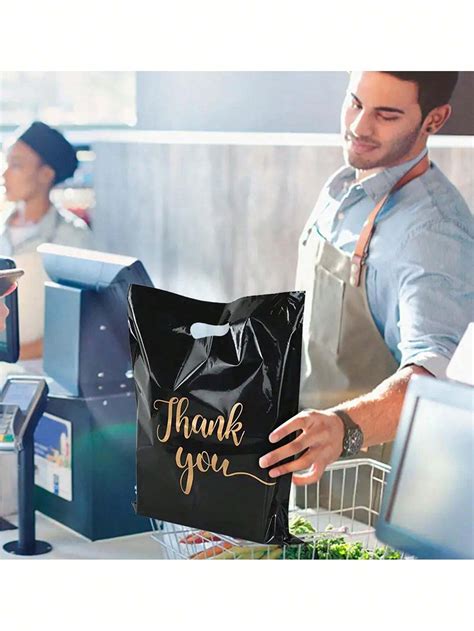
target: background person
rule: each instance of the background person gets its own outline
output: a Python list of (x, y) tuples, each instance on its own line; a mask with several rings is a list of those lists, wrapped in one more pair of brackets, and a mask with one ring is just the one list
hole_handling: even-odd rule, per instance
[(48, 242), (82, 248), (91, 248), (91, 233), (86, 223), (68, 210), (57, 207), (50, 202), (50, 189), (73, 175), (78, 164), (74, 148), (59, 131), (37, 121), (25, 129), (19, 130), (7, 150), (7, 167), (3, 175), (7, 199), (16, 204), (12, 210), (4, 212), (0, 219), (0, 254), (14, 259), (17, 266), (25, 270), (25, 280), (19, 293), (20, 359), (34, 359), (42, 356), (44, 323), (44, 282), (47, 277), (36, 249), (41, 243)]

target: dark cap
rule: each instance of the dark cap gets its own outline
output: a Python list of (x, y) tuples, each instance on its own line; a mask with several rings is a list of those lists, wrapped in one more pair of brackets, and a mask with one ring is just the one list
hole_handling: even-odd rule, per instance
[(26, 144), (38, 154), (46, 164), (50, 166), (55, 172), (55, 184), (62, 182), (73, 175), (78, 165), (78, 162), (74, 148), (59, 131), (50, 127), (43, 122), (35, 121), (24, 131), (20, 130), (19, 135), (16, 136), (16, 140), (20, 140)]

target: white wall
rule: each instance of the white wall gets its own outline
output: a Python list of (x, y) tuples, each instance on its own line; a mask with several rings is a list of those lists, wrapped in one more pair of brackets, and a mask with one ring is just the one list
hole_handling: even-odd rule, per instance
[(138, 72), (137, 77), (137, 111), (138, 127), (144, 129), (167, 130), (210, 131), (297, 132), (337, 132), (339, 128), (339, 114), (347, 82), (347, 73), (341, 72)]
[[(339, 132), (339, 114), (348, 79), (347, 72), (137, 72), (137, 108), (138, 128), (154, 130), (287, 132), (335, 133)], [(453, 97), (454, 115), (441, 133), (456, 135), (474, 134), (474, 72), (462, 72)]]

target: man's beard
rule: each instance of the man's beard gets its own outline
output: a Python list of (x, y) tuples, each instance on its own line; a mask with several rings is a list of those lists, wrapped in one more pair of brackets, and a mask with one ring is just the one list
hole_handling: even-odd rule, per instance
[[(394, 142), (384, 154), (377, 157), (369, 155), (365, 156), (350, 151), (346, 144), (344, 146), (344, 156), (347, 163), (354, 168), (364, 170), (372, 169), (380, 167), (388, 167), (403, 162), (404, 156), (408, 155), (415, 144), (418, 138), (421, 127), (421, 125)], [(344, 138), (345, 143), (347, 143), (353, 138), (350, 132), (346, 131)], [(370, 139), (357, 138), (362, 142), (366, 142), (370, 145)], [(379, 145), (373, 150), (378, 153)]]

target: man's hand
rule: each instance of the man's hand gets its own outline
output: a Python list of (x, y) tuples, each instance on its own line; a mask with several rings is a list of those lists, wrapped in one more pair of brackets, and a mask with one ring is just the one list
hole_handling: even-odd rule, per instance
[[(270, 442), (278, 442), (293, 432), (298, 432), (298, 437), (287, 444), (261, 457), (259, 463), (262, 468), (275, 467), (269, 471), (269, 477), (276, 477), (283, 474), (309, 468), (307, 474), (293, 474), (293, 482), (297, 485), (311, 484), (319, 480), (327, 466), (339, 458), (343, 448), (344, 425), (339, 417), (330, 411), (304, 410), (274, 430), (269, 437)], [(433, 375), (424, 368), (416, 365), (407, 365), (385, 380), (369, 393), (340, 405), (362, 429), (364, 436), (364, 448), (394, 440), (407, 386), (412, 374)], [(296, 454), (300, 454), (296, 460), (283, 465), (277, 465), (283, 460)]]
[[(297, 432), (298, 436), (289, 443), (270, 452), (261, 457), (259, 463), (262, 468), (274, 467), (269, 471), (269, 477), (276, 477), (291, 472), (309, 469), (305, 474), (293, 474), (292, 480), (295, 485), (305, 485), (313, 483), (320, 479), (326, 467), (339, 458), (343, 448), (344, 427), (340, 418), (335, 414), (326, 411), (304, 410), (284, 423), (271, 433), (269, 437), (270, 442), (276, 443), (293, 432)], [(275, 467), (279, 462), (296, 454), (300, 454), (296, 460)]]

